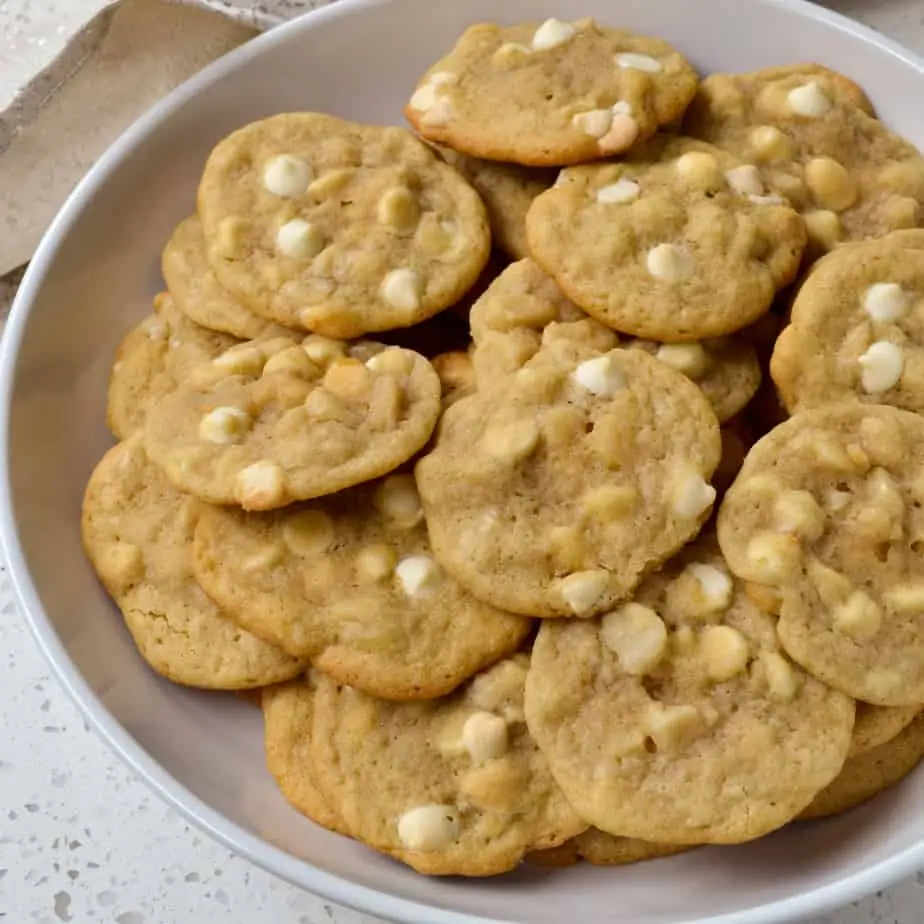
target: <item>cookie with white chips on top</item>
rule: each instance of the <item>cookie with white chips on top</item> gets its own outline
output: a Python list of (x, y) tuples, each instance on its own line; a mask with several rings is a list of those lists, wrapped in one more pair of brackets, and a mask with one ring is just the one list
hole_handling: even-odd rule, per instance
[(420, 81), (404, 111), (409, 120), (423, 137), (480, 158), (537, 166), (569, 165), (622, 152), (680, 116), (693, 97), (699, 77), (679, 52), (662, 40), (599, 25), (590, 18), (568, 23), (552, 19), (509, 26), (480, 24), (469, 27), (449, 54), (433, 65)]

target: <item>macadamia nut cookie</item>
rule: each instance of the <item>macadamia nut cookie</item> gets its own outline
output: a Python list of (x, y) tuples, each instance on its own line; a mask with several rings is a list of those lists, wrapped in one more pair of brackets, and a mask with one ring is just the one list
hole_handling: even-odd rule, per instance
[(735, 843), (754, 839), (784, 825), (808, 805), (814, 796), (837, 776), (846, 758), (854, 719), (854, 701), (810, 677), (780, 652), (773, 618), (758, 610), (727, 570), (714, 542), (707, 539), (688, 547), (662, 571), (644, 580), (631, 600), (596, 620), (544, 621), (535, 642), (526, 688), (526, 715), (529, 728), (572, 806), (596, 827), (615, 835), (676, 844)]
[(806, 241), (805, 224), (783, 198), (756, 191), (752, 181), (756, 168), (713, 146), (684, 137), (661, 135), (631, 151), (624, 160), (563, 169), (554, 187), (536, 198), (526, 220), (531, 256), (556, 281), (568, 297), (595, 318), (620, 332), (664, 342), (691, 341), (734, 332), (752, 323), (769, 309), (776, 292), (795, 277)]
[(83, 502), (82, 532), (84, 548), (97, 574), (123, 614), (127, 626), (142, 656), (156, 672), (180, 684), (211, 689), (246, 689), (286, 680), (300, 673), (306, 664), (241, 628), (205, 595), (194, 579), (191, 566), (193, 533), (200, 503), (177, 492), (157, 468), (146, 459), (138, 434), (110, 449), (97, 466), (89, 480)]
[(126, 439), (143, 425), (148, 411), (159, 400), (172, 392), (187, 379), (194, 368), (215, 358), (238, 342), (235, 338), (199, 326), (184, 316), (177, 308), (171, 295), (162, 292), (154, 300), (154, 311), (127, 334), (118, 348), (110, 376), (107, 401), (107, 424), (117, 439)]
[(405, 108), (405, 115), (423, 137), (481, 158), (537, 166), (555, 166), (582, 162), (622, 152), (681, 115), (692, 98), (699, 79), (693, 69), (674, 48), (662, 40), (597, 25), (592, 19), (564, 22), (553, 19), (504, 27), (491, 24), (472, 25), (461, 37), (452, 51), (428, 70)]
[(282, 114), (245, 126), (221, 142), (209, 156), (199, 188), (198, 205), (210, 263), (219, 283), (259, 314), (286, 326), (343, 338), (408, 326), (428, 318), (456, 302), (477, 279), (490, 254), (490, 233), (482, 200), (466, 181), (413, 135), (396, 127), (366, 126), (315, 113)]
[(325, 798), (338, 809), (354, 837), (405, 862), (420, 872), (441, 875), (487, 876), (513, 869), (527, 851), (556, 846), (586, 828), (564, 797), (527, 730), (523, 714), (523, 693), (528, 657), (520, 655), (494, 665), (451, 696), (425, 703), (390, 703), (338, 685), (332, 679), (318, 676), (310, 748), (313, 774)]
[(632, 838), (616, 837), (593, 827), (557, 847), (529, 854), (527, 860), (539, 865), (557, 868), (572, 865), (583, 859), (596, 866), (619, 866), (671, 856), (689, 849), (686, 845), (658, 844)]
[(425, 358), (411, 351), (365, 343), (350, 345), (313, 335), (303, 339), (283, 337), (247, 342), (229, 350), (196, 371), (194, 378), (151, 410), (145, 429), (145, 449), (176, 487), (215, 504), (236, 504), (247, 510), (271, 510), (298, 500), (324, 495), (385, 474), (411, 457), (427, 442), (440, 412), (441, 383)]
[(502, 612), (473, 598), (440, 567), (431, 553), (420, 500), (411, 474), (398, 474), (307, 503), (260, 515), (228, 507), (211, 507), (203, 512), (196, 533), (194, 567), (201, 585), (243, 625), (291, 653), (310, 658), (314, 667), (373, 695), (395, 700), (432, 698), (447, 693), (478, 670), (515, 651), (531, 629), (531, 620)]
[(862, 90), (841, 75), (813, 64), (784, 68), (771, 68), (744, 74), (715, 74), (704, 80), (684, 120), (684, 131), (722, 147), (754, 167), (751, 182), (757, 194), (781, 195), (804, 216), (810, 240), (809, 256), (814, 257), (833, 249), (840, 242), (878, 237), (894, 230), (919, 226), (924, 218), (920, 203), (924, 200), (924, 161), (917, 150), (874, 118)]
[(879, 239), (844, 246), (817, 262), (793, 302), (790, 322), (777, 340), (770, 366), (771, 375), (789, 412), (851, 399), (874, 404), (887, 404), (917, 412), (924, 412), (924, 230), (898, 231)]
[(924, 602), (924, 563), (920, 551), (924, 537), (924, 417), (886, 406), (849, 403), (798, 413), (755, 444), (720, 508), (717, 534), (730, 568), (743, 579), (773, 589), (780, 597), (779, 637), (788, 654), (816, 677), (857, 699), (879, 706), (910, 706), (924, 703), (924, 642), (919, 619)]
[(515, 375), (456, 403), (444, 416), (433, 449), (417, 463), (416, 472), (435, 556), (475, 596), (503, 609), (534, 616), (587, 616), (606, 610), (629, 593), (645, 572), (656, 567), (699, 531), (716, 495), (709, 482), (720, 456), (718, 423), (701, 392), (685, 377), (639, 350), (592, 351), (565, 340), (548, 344)]
[(922, 709), (917, 706), (883, 707), (858, 702), (850, 750), (847, 758), (855, 757), (890, 741), (912, 722)]

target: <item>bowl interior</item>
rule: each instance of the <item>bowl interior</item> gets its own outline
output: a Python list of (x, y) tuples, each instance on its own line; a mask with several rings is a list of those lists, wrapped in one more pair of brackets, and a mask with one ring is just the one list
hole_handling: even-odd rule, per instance
[[(207, 152), (222, 135), (249, 120), (284, 110), (315, 109), (370, 122), (403, 124), (401, 109), (418, 75), (471, 22), (594, 15), (602, 22), (658, 34), (677, 45), (702, 70), (738, 70), (813, 59), (844, 70), (867, 89), (885, 121), (923, 147), (924, 125), (918, 117), (924, 74), (919, 63), (843, 22), (792, 0), (621, 0), (583, 0), (578, 9), (559, 0), (471, 0), (455, 3), (426, 0), (345, 1), (263, 38), (194, 80), (121, 139), (70, 203), (34, 262), (10, 330), (7, 357), (19, 346), (14, 372), (9, 377), (8, 463), (11, 504), (7, 542), (20, 587), (30, 604), (38, 632), (83, 705), (118, 738), (120, 724), (152, 760), (122, 741), (136, 763), (217, 833), (277, 871), (306, 886), (375, 912), (426, 921), (455, 919), (450, 911), (503, 921), (554, 922), (569, 917), (639, 924), (704, 920), (782, 902), (746, 918), (750, 922), (788, 919), (843, 902), (924, 860), (924, 770), (866, 807), (836, 820), (794, 828), (748, 846), (706, 850), (613, 872), (582, 867), (556, 872), (529, 870), (491, 881), (429, 880), (315, 826), (287, 807), (264, 768), (259, 711), (233, 697), (187, 691), (162, 681), (146, 669), (82, 554), (79, 527), (81, 492), (93, 466), (111, 441), (104, 424), (106, 383), (113, 352), (123, 333), (147, 312), (159, 285), (159, 251), (173, 226), (193, 209), (197, 179)], [(311, 867), (361, 886), (442, 910), (421, 911), (339, 885)]]

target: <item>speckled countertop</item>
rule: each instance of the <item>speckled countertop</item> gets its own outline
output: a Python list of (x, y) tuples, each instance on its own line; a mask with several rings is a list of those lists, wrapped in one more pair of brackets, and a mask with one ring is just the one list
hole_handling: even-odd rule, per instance
[[(176, 812), (162, 804), (115, 758), (87, 726), (48, 671), (34, 645), (0, 574), (0, 920), (1, 924), (112, 922), (119, 924), (328, 924), (373, 924), (377, 919), (342, 909), (289, 886), (236, 856), (190, 827)], [(11, 89), (13, 67), (38, 67), (46, 63), (73, 16), (78, 0), (0, 0), (0, 98)], [(810, 924), (920, 924), (924, 919), (924, 873), (915, 878)], [(827, 4), (864, 21), (924, 53), (924, 3), (920, 0), (834, 0)], [(0, 310), (4, 315), (18, 279), (0, 280)]]

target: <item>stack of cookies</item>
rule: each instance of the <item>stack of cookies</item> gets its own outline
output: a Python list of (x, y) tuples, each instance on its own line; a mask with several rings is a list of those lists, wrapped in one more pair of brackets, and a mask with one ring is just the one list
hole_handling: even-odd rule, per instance
[(118, 350), (108, 392), (108, 425), (120, 441), (97, 465), (83, 503), (85, 549), (149, 666), (174, 682), (210, 689), (262, 691), (268, 767), (291, 804), (317, 822), (429, 874), (493, 875), (522, 862), (621, 864), (668, 855), (695, 845), (744, 843), (795, 821), (844, 811), (904, 777), (924, 751), (924, 259), (924, 158), (880, 123), (859, 86), (818, 64), (701, 78), (668, 43), (583, 20), (472, 27), (418, 83), (405, 112), (417, 134), (309, 113), (281, 114), (242, 128), (217, 145), (203, 169), (195, 215), (181, 222), (162, 252), (166, 290)]

